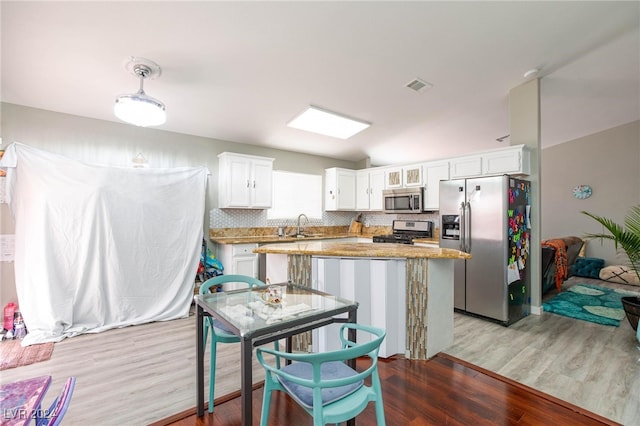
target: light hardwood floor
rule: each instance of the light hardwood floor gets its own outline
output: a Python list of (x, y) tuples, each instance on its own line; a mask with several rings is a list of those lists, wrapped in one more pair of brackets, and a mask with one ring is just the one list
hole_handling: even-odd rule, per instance
[[(632, 329), (626, 319), (618, 328), (597, 325), (546, 313), (541, 316), (530, 316), (507, 328), (493, 323), (464, 315), (455, 314), (455, 342), (447, 353), (540, 390), (628, 426), (640, 426), (640, 352)], [(56, 344), (52, 358), (48, 361), (0, 372), (0, 383), (51, 373), (54, 379), (43, 406), (49, 404), (67, 376), (77, 376), (76, 389), (64, 425), (145, 425), (191, 408), (195, 406), (195, 320), (192, 316), (184, 319), (141, 325), (68, 339)], [(219, 345), (216, 397), (239, 390), (240, 377), (238, 345)], [(259, 381), (264, 378), (263, 370), (254, 364), (254, 380)]]
[[(640, 425), (640, 348), (634, 331), (625, 317), (619, 327), (605, 326), (544, 312), (541, 316), (531, 315), (508, 327), (456, 313), (454, 345), (444, 352), (549, 394), (625, 425), (632, 426)], [(582, 282), (640, 292), (640, 288), (572, 276), (565, 282), (563, 289)], [(555, 289), (545, 296), (545, 300), (554, 295)]]

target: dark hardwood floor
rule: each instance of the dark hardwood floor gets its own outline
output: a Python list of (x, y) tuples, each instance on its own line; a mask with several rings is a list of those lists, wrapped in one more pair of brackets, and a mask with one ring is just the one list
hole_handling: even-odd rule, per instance
[[(379, 370), (382, 382), (386, 421), (388, 425), (607, 425), (618, 424), (604, 418), (486, 370), (445, 354), (439, 354), (428, 361), (405, 360), (402, 356), (379, 361)], [(241, 424), (241, 409), (239, 395), (234, 394), (218, 399), (214, 414), (205, 413), (200, 419), (195, 414), (195, 408), (154, 424), (154, 426), (220, 425), (233, 426)], [(270, 425), (312, 425), (311, 418), (295, 403), (282, 393), (276, 392), (272, 399)], [(254, 425), (258, 425), (262, 401), (262, 386), (257, 386), (253, 393)], [(357, 419), (355, 423), (363, 425), (375, 425), (375, 414), (371, 404)]]

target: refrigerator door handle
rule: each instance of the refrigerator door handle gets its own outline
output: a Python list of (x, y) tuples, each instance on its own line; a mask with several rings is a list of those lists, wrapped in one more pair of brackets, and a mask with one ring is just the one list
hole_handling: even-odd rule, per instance
[(471, 220), (471, 207), (470, 202), (466, 202), (465, 207), (465, 213), (464, 215), (466, 223), (465, 226), (465, 252), (471, 253), (471, 225), (472, 227)]
[(464, 252), (466, 243), (465, 240), (466, 235), (465, 212), (465, 202), (463, 201), (460, 206), (459, 211), (459, 218), (460, 222), (459, 237), (460, 242), (459, 246), (459, 250)]

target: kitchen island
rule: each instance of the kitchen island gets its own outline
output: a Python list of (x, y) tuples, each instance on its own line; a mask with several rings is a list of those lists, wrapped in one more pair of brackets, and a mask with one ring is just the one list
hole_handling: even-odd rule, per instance
[[(401, 352), (409, 359), (428, 359), (453, 344), (453, 260), (458, 259), (469, 259), (470, 255), (457, 250), (415, 246), (406, 244), (315, 241), (306, 240), (292, 243), (268, 244), (255, 249), (254, 253), (267, 254), (286, 254), (288, 258), (288, 279), (299, 285), (316, 288), (324, 281), (329, 284), (336, 279), (348, 284), (337, 289), (342, 297), (352, 297), (360, 303), (358, 321), (376, 326), (383, 326), (387, 331), (388, 356)], [(309, 335), (296, 339), (294, 350), (307, 350), (311, 343)], [(319, 288), (334, 293), (336, 288)], [(398, 350), (398, 346), (405, 350)]]

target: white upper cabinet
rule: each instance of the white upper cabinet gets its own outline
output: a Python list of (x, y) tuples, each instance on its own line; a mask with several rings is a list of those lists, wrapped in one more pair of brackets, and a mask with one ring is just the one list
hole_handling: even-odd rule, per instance
[(401, 166), (396, 168), (387, 168), (385, 172), (385, 189), (403, 188), (403, 182), (402, 178), (403, 176), (403, 172)]
[(418, 164), (410, 165), (399, 167), (385, 168), (385, 189), (390, 189), (422, 186), (423, 182), (423, 178), (422, 163)]
[(352, 211), (356, 210), (356, 176), (357, 172), (355, 170), (336, 168), (325, 169), (325, 211), (336, 211), (341, 210)]
[(370, 210), (370, 195), (369, 174), (369, 170), (362, 170), (356, 172), (356, 210)]
[(369, 172), (369, 176), (370, 200), (370, 210), (378, 211), (382, 211), (384, 207), (383, 198), (383, 194), (385, 179), (385, 175), (384, 170), (377, 170)]
[(441, 180), (456, 179), (507, 174), (524, 176), (530, 174), (530, 155), (526, 145), (517, 145), (476, 154), (447, 159), (400, 166), (385, 166), (359, 170), (332, 168), (325, 170), (325, 211), (343, 210), (348, 211), (380, 211), (384, 210), (382, 193), (384, 189), (415, 187), (424, 186), (424, 210), (434, 211), (439, 209), (439, 186)]
[(443, 162), (424, 163), (423, 167), (423, 172), (425, 185), (424, 186), (424, 210), (439, 210), (439, 192), (440, 180), (449, 180), (449, 162)]
[(494, 151), (483, 155), (483, 163), (482, 167), (483, 175), (499, 175), (503, 174), (526, 175), (530, 175), (530, 154), (528, 149), (523, 145), (503, 149), (499, 151)]
[(370, 210), (379, 211), (383, 209), (382, 194), (385, 182), (385, 173), (383, 169), (366, 169), (357, 171), (356, 176), (356, 210)]
[(403, 187), (417, 187), (422, 186), (423, 182), (423, 169), (422, 164), (417, 164), (403, 167)]
[(263, 209), (270, 208), (272, 204), (272, 182), (273, 158), (269, 158), (224, 152), (218, 155), (219, 159), (219, 176), (218, 199), (219, 208), (242, 208)]
[(450, 175), (451, 179), (485, 176), (493, 176), (505, 174), (518, 175), (530, 175), (530, 154), (527, 147), (523, 145), (518, 145), (505, 148), (472, 155), (450, 159)]
[(450, 175), (451, 179), (465, 178), (469, 177), (482, 176), (482, 159), (481, 155), (474, 155), (472, 156), (459, 157), (450, 160)]

